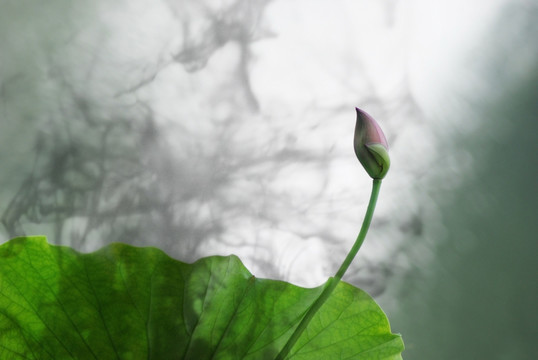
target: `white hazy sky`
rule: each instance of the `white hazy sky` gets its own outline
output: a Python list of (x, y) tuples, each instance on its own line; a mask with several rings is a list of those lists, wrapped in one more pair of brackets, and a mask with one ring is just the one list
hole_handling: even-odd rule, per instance
[[(243, 258), (248, 268), (258, 276), (270, 276), (251, 257), (268, 250), (267, 258), (283, 272), (278, 275), (297, 284), (310, 286), (319, 284), (334, 272), (334, 258), (351, 246), (363, 216), (370, 183), (355, 158), (351, 148), (355, 106), (362, 106), (380, 122), (391, 143), (392, 168), (385, 182), (375, 218), (404, 221), (402, 214), (415, 214), (421, 209), (433, 213), (427, 204), (418, 203), (416, 179), (439, 152), (434, 134), (443, 124), (443, 116), (436, 113), (444, 102), (451, 102), (453, 95), (466, 91), (473, 75), (468, 65), (474, 57), (481, 57), (480, 46), (507, 0), (402, 0), (273, 0), (265, 10), (260, 23), (251, 25), (273, 35), (251, 44), (249, 70), (252, 90), (261, 107), (257, 114), (245, 112), (233, 115), (245, 120), (235, 136), (256, 148), (255, 134), (284, 133), (278, 140), (315, 154), (331, 154), (330, 165), (327, 169), (287, 167), (275, 174), (268, 174), (270, 188), (279, 194), (292, 194), (290, 201), (297, 213), (281, 220), (279, 227), (264, 227), (252, 213), (226, 225), (235, 231), (228, 236), (254, 240), (252, 247), (227, 247), (219, 241), (212, 242), (201, 255), (236, 253)], [(182, 45), (182, 16), (189, 20), (195, 38), (201, 38), (213, 20), (196, 0), (160, 2), (140, 0), (116, 2), (98, 2), (97, 19), (81, 24), (78, 32), (61, 41), (52, 57), (60, 63), (77, 59), (73, 82), (84, 84), (87, 73), (92, 73), (92, 86), (84, 87), (84, 95), (95, 90), (103, 101), (147, 101), (158, 119), (191, 128), (194, 137), (204, 138), (214, 125), (211, 121), (226, 117), (230, 111), (239, 111), (232, 94), (222, 93), (223, 85), (235, 80), (239, 53), (237, 43), (228, 43), (212, 53), (206, 66), (195, 72), (189, 72), (180, 64), (171, 61), (171, 57)], [(390, 256), (404, 238), (394, 227), (381, 239), (379, 230), (370, 234), (363, 251), (370, 259), (379, 260)], [(161, 60), (168, 63), (154, 80), (131, 97), (112, 96), (150, 74)], [(409, 91), (426, 115), (426, 119), (407, 118), (399, 109), (406, 104), (394, 102), (405, 95)], [(328, 246), (322, 235), (307, 237), (295, 235), (317, 227), (333, 229), (335, 237), (344, 241), (338, 249)], [(40, 37), (44, 32), (28, 30), (38, 46), (48, 49)], [(229, 6), (229, 1), (207, 1), (202, 4), (219, 9)], [(21, 24), (15, 22), (7, 28), (23, 34)], [(19, 46), (20, 58), (31, 62), (25, 48)], [(2, 55), (16, 63), (17, 56)], [(174, 145), (174, 132), (166, 134)], [(250, 17), (238, 15), (236, 22)], [(274, 144), (276, 150), (288, 145)], [(318, 199), (322, 189), (326, 198)], [(264, 244), (262, 251), (256, 244)]]
[[(341, 102), (342, 89), (338, 87), (342, 80), (361, 82), (357, 74), (365, 68), (374, 85), (375, 95), (390, 96), (406, 75), (415, 95), (424, 107), (431, 107), (443, 91), (450, 91), (452, 86), (462, 84), (459, 75), (465, 75), (465, 65), (469, 60), (470, 52), (474, 50), (489, 29), (507, 0), (443, 1), (413, 0), (400, 1), (308, 0), (274, 1), (267, 10), (266, 19), (277, 35), (277, 39), (260, 42), (256, 48), (257, 66), (253, 75), (264, 88), (259, 90), (273, 92), (274, 96), (309, 103), (313, 98), (323, 103)], [(361, 63), (345, 64), (342, 59), (351, 59), (361, 58)], [(350, 101), (354, 101), (356, 94), (349, 93)]]

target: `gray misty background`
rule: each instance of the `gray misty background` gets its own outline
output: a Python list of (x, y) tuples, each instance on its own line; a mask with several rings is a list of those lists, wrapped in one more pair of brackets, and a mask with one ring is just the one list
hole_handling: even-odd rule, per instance
[(156, 246), (184, 262), (215, 254), (238, 254), (255, 276), (283, 279), (304, 286), (317, 286), (334, 273), (357, 235), (370, 189), (370, 180), (352, 153), (355, 106), (363, 108), (379, 121), (390, 141), (392, 168), (384, 182), (371, 231), (345, 280), (370, 292), (387, 312), (394, 331), (403, 334), (408, 359), (534, 359), (537, 353), (536, 208), (538, 81), (538, 4), (532, 0), (448, 1), (240, 0), (22, 1), (0, 1), (0, 242), (21, 235), (46, 234), (50, 242), (90, 252), (110, 242), (121, 241), (140, 246)]

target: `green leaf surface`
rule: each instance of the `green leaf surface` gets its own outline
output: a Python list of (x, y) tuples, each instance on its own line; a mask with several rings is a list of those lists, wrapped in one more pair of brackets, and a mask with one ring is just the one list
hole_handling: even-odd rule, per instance
[[(0, 359), (273, 359), (284, 345), (305, 312), (320, 293), (323, 287), (308, 289), (280, 281), (254, 278), (236, 256), (203, 258), (190, 265), (171, 258), (157, 248), (138, 248), (123, 244), (111, 244), (94, 253), (82, 254), (67, 247), (49, 245), (44, 237), (15, 238), (0, 247)], [(341, 281), (331, 297), (318, 312), (289, 355), (289, 359), (400, 359), (403, 343), (399, 335), (391, 334), (388, 320), (376, 303), (364, 292)]]

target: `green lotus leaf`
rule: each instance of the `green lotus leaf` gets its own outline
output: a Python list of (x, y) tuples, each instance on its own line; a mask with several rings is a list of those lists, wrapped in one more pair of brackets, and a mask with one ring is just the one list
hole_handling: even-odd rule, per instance
[[(94, 253), (82, 254), (68, 247), (49, 245), (45, 237), (27, 237), (14, 239), (0, 246), (0, 359), (235, 359), (273, 359), (284, 345), (308, 308), (324, 288), (305, 289), (285, 282), (255, 278), (236, 256), (203, 258), (192, 264), (176, 261), (157, 248), (140, 248), (118, 243), (109, 245)], [(399, 335), (392, 334), (386, 317), (377, 304), (365, 292), (341, 281), (331, 297), (318, 312), (289, 355), (288, 359), (400, 359), (403, 343)]]

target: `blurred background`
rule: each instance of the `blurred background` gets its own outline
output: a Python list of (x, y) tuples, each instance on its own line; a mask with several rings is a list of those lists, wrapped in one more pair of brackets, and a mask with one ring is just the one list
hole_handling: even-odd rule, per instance
[(538, 352), (537, 275), (538, 75), (538, 4), (531, 0), (446, 1), (256, 0), (68, 1), (0, 0), (0, 242), (22, 235), (46, 234), (51, 243), (69, 245), (81, 251), (93, 251), (108, 243), (120, 241), (139, 246), (155, 246), (188, 263), (202, 256), (237, 254), (254, 275), (290, 281), (301, 286), (318, 286), (335, 272), (357, 235), (372, 183), (351, 150), (356, 105), (379, 121), (390, 143), (392, 167), (383, 184), (373, 224), (362, 250), (344, 279), (368, 291), (386, 311), (394, 331), (403, 334), (406, 359), (534, 359)]

